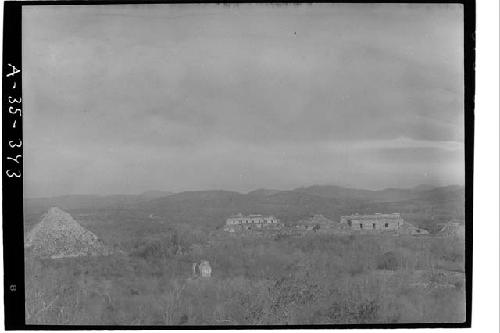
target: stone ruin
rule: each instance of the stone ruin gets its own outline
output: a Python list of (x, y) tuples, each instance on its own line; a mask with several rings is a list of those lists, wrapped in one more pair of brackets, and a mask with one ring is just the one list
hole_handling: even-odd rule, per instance
[(397, 231), (404, 222), (399, 213), (387, 214), (383, 214), (377, 213), (375, 214), (364, 215), (362, 214), (357, 214), (346, 216), (341, 216), (341, 224), (347, 225), (349, 229), (353, 231), (368, 232), (396, 231)]
[(363, 233), (375, 233), (388, 232), (403, 235), (425, 235), (430, 233), (427, 230), (416, 227), (403, 219), (399, 213), (385, 214), (376, 213), (376, 214), (365, 215), (357, 214), (346, 216), (342, 216), (340, 224), (346, 226), (348, 230)]
[(210, 278), (211, 276), (212, 269), (208, 261), (204, 260), (202, 260), (199, 264), (197, 263), (193, 263), (192, 269), (193, 277), (195, 277)]
[(224, 231), (234, 233), (234, 232), (251, 230), (249, 231), (266, 230), (278, 230), (282, 228), (283, 224), (278, 219), (271, 215), (269, 216), (265, 216), (258, 214), (244, 215), (240, 213), (230, 217), (227, 219), (224, 227)]
[(455, 221), (451, 221), (444, 225), (443, 228), (436, 234), (439, 236), (444, 237), (448, 237), (465, 238), (465, 225), (459, 223)]
[(404, 223), (399, 226), (398, 233), (401, 235), (415, 235), (413, 236), (422, 235), (427, 235), (430, 233), (426, 230), (421, 228), (418, 228), (411, 224), (405, 221)]
[(302, 231), (333, 231), (340, 230), (341, 225), (337, 222), (331, 220), (327, 218), (320, 214), (316, 214), (306, 219), (301, 220), (296, 223), (295, 228)]
[(71, 257), (109, 255), (112, 251), (100, 241), (96, 235), (81, 226), (71, 215), (56, 207), (51, 207), (40, 222), (32, 228), (32, 230), (27, 234), (24, 247), (32, 252), (32, 254), (39, 257), (55, 259)]
[[(378, 213), (372, 214), (355, 214), (341, 217), (340, 222), (333, 221), (320, 214), (315, 214), (305, 219), (298, 221), (293, 228), (286, 228), (283, 223), (273, 216), (253, 215), (244, 216), (242, 213), (232, 216), (227, 219), (224, 227), (224, 231), (231, 233), (247, 231), (270, 230), (277, 230), (281, 235), (290, 234), (302, 235), (309, 231), (333, 234), (371, 234), (388, 233), (398, 235), (428, 235), (429, 231), (415, 226), (403, 219), (399, 213), (385, 214)], [(259, 233), (263, 235), (273, 234), (271, 233)]]

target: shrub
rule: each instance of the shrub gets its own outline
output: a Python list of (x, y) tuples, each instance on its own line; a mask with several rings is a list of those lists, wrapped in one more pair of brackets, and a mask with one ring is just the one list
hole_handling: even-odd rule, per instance
[(394, 271), (398, 269), (399, 265), (397, 255), (392, 251), (390, 251), (385, 253), (380, 257), (378, 258), (377, 263), (377, 268), (379, 269), (386, 270), (390, 270)]

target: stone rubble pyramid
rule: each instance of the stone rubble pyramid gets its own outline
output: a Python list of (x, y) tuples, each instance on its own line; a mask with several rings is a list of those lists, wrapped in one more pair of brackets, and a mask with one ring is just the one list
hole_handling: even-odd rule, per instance
[(54, 259), (71, 257), (108, 255), (112, 253), (109, 248), (102, 243), (95, 234), (84, 228), (69, 214), (56, 207), (52, 207), (44, 216), (41, 222), (34, 226), (25, 239), (25, 248), (30, 249), (35, 256)]
[(416, 227), (412, 224), (406, 221), (405, 221), (400, 225), (398, 230), (399, 234), (416, 235), (426, 235), (430, 233), (427, 230)]
[(331, 220), (320, 214), (315, 214), (308, 220), (310, 224), (316, 225), (317, 224), (321, 226), (323, 228), (330, 228), (337, 229), (341, 228), (341, 226), (338, 222)]
[(440, 236), (449, 237), (454, 237), (465, 238), (465, 226), (453, 221), (448, 223), (438, 232), (439, 237)]
[(320, 226), (320, 229), (327, 230), (339, 230), (343, 227), (340, 223), (333, 221), (320, 214), (316, 214), (310, 217), (299, 221), (297, 224), (306, 228), (312, 228), (316, 226)]
[(311, 223), (314, 223), (328, 225), (334, 224), (334, 222), (328, 219), (322, 215), (320, 214), (314, 214), (310, 220)]

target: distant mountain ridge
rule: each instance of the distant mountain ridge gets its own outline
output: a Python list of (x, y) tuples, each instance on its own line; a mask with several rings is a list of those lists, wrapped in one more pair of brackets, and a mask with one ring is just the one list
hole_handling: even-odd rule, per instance
[(138, 195), (134, 194), (119, 194), (105, 195), (83, 194), (67, 195), (51, 197), (31, 198), (25, 198), (24, 200), (25, 204), (43, 207), (46, 209), (53, 206), (63, 207), (63, 209), (71, 209), (106, 208), (111, 206), (116, 207), (124, 206), (143, 201), (146, 201), (167, 196), (173, 194), (173, 192), (162, 191), (158, 191), (147, 191)]
[(464, 185), (452, 185), (440, 187), (435, 187), (431, 185), (419, 185), (413, 188), (388, 188), (381, 190), (372, 190), (348, 188), (335, 185), (314, 185), (307, 187), (302, 187), (291, 190), (259, 189), (251, 191), (246, 194), (234, 191), (218, 190), (185, 191), (176, 193), (167, 191), (156, 190), (146, 191), (138, 195), (130, 194), (102, 195), (84, 194), (59, 196), (53, 197), (28, 198), (24, 199), (26, 205), (43, 207), (58, 206), (67, 209), (76, 209), (120, 207), (151, 201), (168, 197), (175, 201), (192, 198), (194, 196), (208, 200), (226, 197), (251, 198), (267, 198), (273, 201), (286, 197), (295, 202), (300, 197), (310, 196), (317, 198), (323, 198), (343, 200), (356, 200), (378, 202), (401, 202), (409, 200), (440, 200), (454, 193), (459, 196), (464, 193)]
[(156, 198), (165, 197), (174, 194), (174, 192), (165, 191), (157, 190), (149, 190), (151, 191), (146, 191), (140, 194), (140, 196), (147, 198)]
[(370, 190), (349, 188), (333, 185), (314, 185), (308, 187), (298, 188), (293, 191), (297, 191), (323, 197), (334, 198), (345, 198), (380, 201), (401, 201), (416, 198), (424, 192), (436, 189), (436, 187), (429, 185), (420, 185), (413, 188), (388, 188), (381, 190)]
[(261, 195), (265, 196), (277, 194), (277, 193), (281, 192), (281, 190), (271, 189), (256, 189), (258, 190), (254, 190), (247, 193), (247, 195), (257, 196), (261, 196)]
[(408, 189), (361, 190), (329, 185), (314, 185), (286, 191), (261, 189), (244, 193), (220, 190), (187, 191), (165, 195), (156, 192), (144, 195), (84, 196), (68, 196), (52, 198), (25, 199), (25, 207), (29, 213), (27, 217), (32, 221), (50, 206), (56, 206), (74, 213), (93, 214), (98, 210), (113, 211), (133, 211), (133, 215), (156, 216), (168, 222), (201, 225), (211, 228), (220, 227), (228, 216), (238, 213), (275, 215), (285, 223), (293, 223), (316, 214), (321, 214), (331, 220), (338, 221), (342, 215), (400, 212), (404, 219), (420, 227), (434, 230), (438, 225), (453, 220), (464, 221), (464, 213), (465, 187), (456, 185), (440, 187), (421, 186)]

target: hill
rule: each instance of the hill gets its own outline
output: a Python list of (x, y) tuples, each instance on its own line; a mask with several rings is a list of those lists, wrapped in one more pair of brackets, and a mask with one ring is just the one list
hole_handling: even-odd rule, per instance
[(156, 190), (149, 190), (151, 191), (146, 191), (140, 194), (141, 197), (148, 199), (159, 198), (168, 196), (173, 194), (173, 192)]
[(247, 195), (252, 196), (267, 196), (279, 193), (280, 192), (281, 192), (280, 190), (270, 189), (256, 189), (258, 190), (251, 191), (247, 193)]
[(151, 198), (146, 195), (82, 196), (70, 196), (25, 200), (25, 221), (28, 226), (33, 224), (39, 216), (51, 206), (57, 206), (79, 216), (87, 214), (93, 215), (100, 214), (108, 219), (120, 216), (120, 220), (131, 218), (137, 220), (152, 214), (167, 223), (194, 225), (211, 230), (222, 226), (228, 216), (238, 213), (249, 214), (256, 213), (274, 215), (287, 225), (320, 213), (330, 220), (338, 221), (342, 215), (357, 213), (385, 213), (400, 212), (404, 219), (418, 227), (437, 232), (443, 224), (451, 220), (464, 221), (464, 186), (450, 186), (434, 188), (425, 186), (409, 189), (386, 189), (376, 191), (344, 188), (337, 186), (315, 186), (300, 188), (289, 191), (282, 191), (261, 189), (244, 194), (232, 191), (189, 191)]
[(400, 189), (389, 189), (378, 191), (347, 189), (336, 187), (315, 187), (287, 191), (270, 192), (261, 190), (243, 194), (235, 192), (219, 191), (200, 191), (184, 192), (167, 197), (138, 204), (137, 209), (145, 210), (172, 221), (179, 223), (190, 223), (216, 227), (222, 225), (227, 217), (236, 213), (250, 214), (255, 213), (275, 215), (285, 223), (294, 223), (315, 214), (321, 214), (330, 219), (338, 221), (340, 216), (354, 213), (395, 212), (400, 212), (405, 219), (419, 227), (426, 228), (437, 231), (440, 224), (452, 219), (464, 220), (464, 187), (445, 187), (428, 190)]
[(428, 185), (419, 185), (413, 188), (406, 189), (398, 188), (388, 188), (381, 190), (369, 190), (348, 188), (332, 185), (312, 185), (314, 186), (298, 188), (293, 191), (329, 198), (357, 199), (381, 202), (388, 202), (408, 200), (417, 198), (425, 192), (434, 190), (435, 187)]

